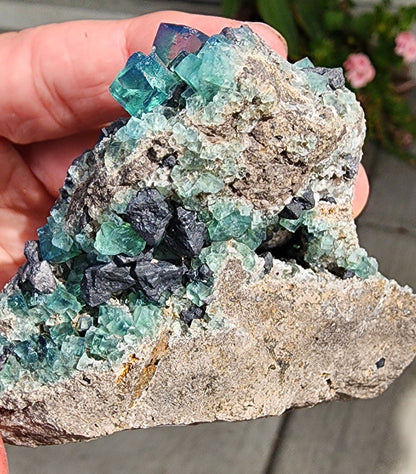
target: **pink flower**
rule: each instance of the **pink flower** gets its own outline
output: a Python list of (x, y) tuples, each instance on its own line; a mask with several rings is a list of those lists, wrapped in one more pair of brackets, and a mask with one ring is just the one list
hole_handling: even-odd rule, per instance
[(346, 77), (350, 84), (355, 88), (359, 88), (363, 87), (373, 80), (376, 74), (375, 69), (372, 64), (368, 56), (362, 53), (358, 53), (356, 54), (350, 54), (347, 58), (343, 65), (345, 69), (346, 73)]
[(407, 32), (402, 32), (397, 35), (395, 39), (396, 45), (394, 50), (396, 54), (403, 57), (404, 61), (408, 63), (416, 60), (416, 37), (409, 31), (405, 31)]

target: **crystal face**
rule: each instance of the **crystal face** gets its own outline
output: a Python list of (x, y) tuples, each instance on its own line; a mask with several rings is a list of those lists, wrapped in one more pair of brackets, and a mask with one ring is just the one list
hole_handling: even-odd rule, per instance
[[(229, 29), (209, 38), (201, 32), (182, 26), (161, 24), (151, 54), (134, 53), (110, 87), (111, 93), (132, 116), (129, 120), (120, 120), (104, 130), (94, 150), (86, 152), (70, 167), (60, 198), (55, 205), (46, 225), (38, 230), (39, 242), (28, 241), (25, 251), (27, 261), (0, 296), (0, 312), (6, 319), (11, 315), (17, 319), (5, 338), (0, 336), (0, 390), (11, 390), (15, 384), (47, 384), (87, 369), (104, 370), (118, 367), (146, 341), (155, 339), (163, 327), (175, 328), (187, 335), (195, 330), (207, 331), (227, 324), (211, 310), (217, 280), (230, 256), (237, 257), (248, 274), (257, 268), (256, 279), (272, 273), (274, 257), (319, 272), (329, 272), (343, 278), (370, 278), (377, 273), (377, 263), (356, 245), (347, 245), (330, 214), (336, 198), (327, 190), (305, 185), (289, 191), (277, 206), (266, 212), (256, 202), (269, 204), (266, 192), (251, 195), (250, 175), (247, 164), (256, 147), (265, 146), (253, 132), (253, 124), (260, 124), (278, 98), (273, 88), (265, 88), (260, 95), (252, 85), (239, 79), (245, 67), (245, 54), (260, 46), (249, 28)], [(281, 63), (305, 91), (347, 116), (351, 102), (338, 71), (319, 68), (305, 60), (294, 65)], [(308, 136), (291, 137), (291, 141), (283, 151), (282, 138), (276, 129), (274, 151), (282, 160), (289, 153), (298, 153), (299, 161), (287, 165), (293, 169), (304, 169), (316, 139)], [(344, 155), (344, 175), (338, 179), (348, 181), (356, 172), (356, 158)], [(239, 104), (244, 104), (234, 130), (225, 120)], [(226, 131), (227, 141), (220, 141), (211, 130), (214, 125)], [(90, 188), (95, 174), (102, 171), (103, 181)], [(265, 179), (279, 163), (265, 164)], [(238, 137), (241, 130), (254, 141), (247, 144)]]
[(180, 55), (180, 53), (196, 53), (208, 39), (209, 37), (195, 29), (189, 27), (171, 24), (161, 24), (158, 30), (153, 44), (155, 53), (164, 64), (167, 65)]
[(110, 88), (112, 94), (131, 115), (136, 115), (143, 111), (148, 112), (158, 105), (162, 104), (172, 97), (175, 88), (179, 85), (179, 81), (164, 65), (160, 63), (157, 57), (153, 55), (147, 56), (142, 53), (135, 53), (129, 59), (125, 67), (119, 74), (113, 83)]

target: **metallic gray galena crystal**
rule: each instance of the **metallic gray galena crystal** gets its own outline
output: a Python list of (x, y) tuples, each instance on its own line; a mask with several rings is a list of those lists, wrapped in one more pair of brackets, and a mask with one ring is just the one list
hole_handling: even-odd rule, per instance
[(339, 69), (316, 68), (306, 59), (292, 65), (278, 56), (245, 26), (212, 37), (175, 25), (162, 25), (151, 56), (135, 53), (110, 87), (113, 94), (133, 116), (104, 129), (96, 146), (74, 161), (46, 225), (38, 230), (39, 240), (26, 243), (26, 262), (0, 294), (0, 432), (8, 443), (31, 446), (87, 440), (121, 430), (171, 424), (252, 419), (339, 398), (365, 398), (380, 395), (413, 359), (416, 327), (416, 298), (412, 291), (379, 274), (376, 263), (357, 242), (351, 202), (365, 132), (364, 113), (352, 93), (345, 88)]

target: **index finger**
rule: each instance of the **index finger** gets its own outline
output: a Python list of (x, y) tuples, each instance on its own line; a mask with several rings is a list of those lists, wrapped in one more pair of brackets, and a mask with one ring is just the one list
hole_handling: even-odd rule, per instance
[[(131, 54), (136, 51), (149, 52), (158, 27), (161, 22), (184, 24), (200, 30), (209, 35), (217, 33), (226, 26), (240, 26), (241, 22), (224, 18), (190, 14), (172, 11), (154, 13), (131, 19), (118, 21), (81, 21), (42, 26), (17, 33), (8, 33), (0, 36), (0, 64), (7, 64), (7, 73), (0, 76), (0, 90), (9, 92), (0, 96), (0, 135), (18, 144), (23, 144), (66, 136), (98, 127), (124, 113), (120, 107), (109, 94), (108, 87)], [(254, 23), (249, 26), (259, 34), (282, 56), (286, 56), (287, 51), (283, 38), (266, 24)]]

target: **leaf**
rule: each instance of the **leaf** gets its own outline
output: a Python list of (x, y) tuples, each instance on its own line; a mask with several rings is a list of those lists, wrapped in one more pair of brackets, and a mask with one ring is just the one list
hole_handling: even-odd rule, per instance
[(416, 7), (403, 7), (399, 10), (398, 15), (398, 17), (399, 29), (403, 31), (409, 29), (412, 24), (416, 21)]
[(317, 0), (313, 1), (307, 0), (296, 0), (293, 2), (297, 16), (297, 20), (310, 39), (313, 39), (324, 35), (322, 20), (326, 10), (326, 0)]
[(262, 19), (280, 32), (287, 40), (290, 55), (297, 57), (299, 53), (299, 37), (298, 32), (292, 12), (288, 0), (257, 0), (257, 7)]
[(334, 11), (330, 10), (326, 12), (324, 12), (323, 18), (324, 22), (324, 26), (330, 31), (334, 31), (339, 30), (344, 26), (344, 16), (343, 12), (339, 11)]
[(229, 18), (235, 17), (239, 8), (240, 4), (240, 0), (221, 0), (221, 5), (222, 11), (224, 15), (225, 16)]

